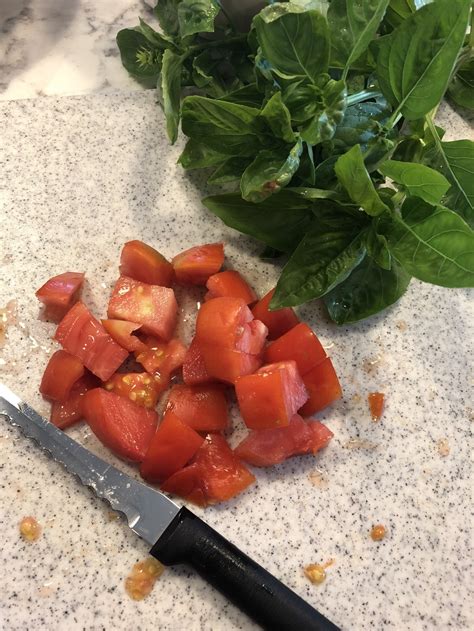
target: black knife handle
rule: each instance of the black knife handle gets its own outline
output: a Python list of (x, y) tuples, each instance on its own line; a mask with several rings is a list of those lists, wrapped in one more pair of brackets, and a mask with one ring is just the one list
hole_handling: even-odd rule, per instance
[(186, 564), (191, 565), (201, 576), (265, 629), (292, 631), (339, 631), (338, 627), (332, 623), (297, 595), (191, 512), (183, 507), (151, 550), (151, 554), (165, 565)]

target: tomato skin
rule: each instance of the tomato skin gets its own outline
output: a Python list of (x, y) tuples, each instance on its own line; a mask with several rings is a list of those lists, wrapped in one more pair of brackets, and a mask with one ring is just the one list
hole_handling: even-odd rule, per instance
[(159, 482), (163, 481), (185, 466), (196, 453), (204, 442), (204, 438), (172, 412), (167, 410), (151, 442), (144, 460), (140, 468), (140, 473), (143, 478), (151, 482)]
[(369, 393), (368, 398), (369, 405), (372, 419), (375, 421), (379, 421), (382, 415), (384, 407), (384, 401), (385, 397), (383, 393), (377, 392)]
[(82, 302), (78, 302), (72, 307), (61, 321), (57, 329), (54, 337), (63, 347), (66, 351), (79, 358), (87, 369), (104, 381), (110, 378), (128, 356), (127, 351), (121, 348), (107, 333), (103, 327)]
[(289, 426), (251, 431), (245, 439), (235, 448), (234, 453), (245, 462), (254, 466), (261, 467), (276, 465), (293, 456), (315, 453), (327, 445), (333, 436), (332, 432), (323, 424), (317, 421), (306, 421), (296, 414), (292, 417)]
[(148, 337), (145, 343), (146, 350), (135, 354), (137, 362), (141, 363), (147, 372), (163, 382), (169, 383), (172, 374), (182, 366), (186, 356), (187, 350), (185, 346), (179, 339), (175, 338), (166, 343), (158, 340), (152, 337)]
[(144, 459), (150, 443), (155, 433), (158, 417), (157, 412), (136, 405), (126, 398), (100, 388), (96, 388), (87, 392), (83, 401), (83, 413), (85, 419), (98, 439), (114, 453), (118, 456), (133, 462), (140, 462)]
[(147, 346), (136, 336), (131, 333), (141, 328), (141, 324), (114, 319), (104, 319), (101, 322), (107, 332), (120, 346), (130, 352), (147, 350)]
[(256, 373), (238, 378), (235, 385), (237, 398), (242, 417), (247, 427), (254, 429), (262, 429), (289, 425), (291, 419), (297, 411), (308, 399), (308, 394), (294, 361), (287, 361), (261, 367)]
[(75, 382), (83, 376), (84, 372), (84, 366), (78, 358), (71, 354), (62, 350), (57, 350), (51, 357), (44, 372), (40, 386), (40, 391), (43, 396), (52, 400), (62, 402), (67, 399)]
[(224, 430), (228, 425), (228, 418), (227, 401), (223, 388), (217, 385), (198, 386), (174, 385), (170, 392), (167, 404), (166, 411), (171, 411), (190, 427), (197, 431), (203, 431), (207, 432)]
[(166, 341), (171, 338), (176, 324), (177, 312), (177, 303), (173, 290), (169, 288), (143, 283), (122, 275), (116, 282), (108, 307), (108, 318), (125, 320), (142, 324), (142, 332), (157, 336)]
[(104, 388), (108, 391), (129, 399), (137, 405), (147, 408), (155, 408), (159, 398), (165, 389), (162, 385), (162, 381), (157, 379), (145, 372), (146, 373), (116, 373), (104, 384)]
[(254, 318), (263, 322), (268, 327), (268, 339), (273, 340), (280, 337), (299, 323), (299, 320), (292, 308), (287, 307), (273, 311), (268, 311), (268, 306), (273, 296), (275, 289), (272, 289), (258, 302), (253, 306), (252, 311)]
[(239, 377), (253, 373), (261, 366), (262, 362), (261, 355), (253, 355), (237, 351), (224, 348), (218, 348), (214, 346), (205, 344), (200, 344), (199, 346), (204, 362), (206, 373), (216, 380), (233, 385)]
[(205, 384), (214, 381), (207, 371), (199, 343), (194, 339), (187, 350), (183, 365), (183, 380), (186, 385), (194, 385)]
[(174, 270), (176, 279), (178, 283), (186, 285), (205, 285), (210, 276), (220, 271), (224, 261), (224, 248), (222, 243), (213, 243), (193, 247), (179, 254), (172, 259), (172, 263)]
[(329, 357), (306, 373), (303, 377), (303, 381), (309, 394), (309, 399), (298, 412), (304, 416), (309, 416), (321, 410), (342, 396), (342, 390), (332, 363)]
[(138, 240), (134, 240), (126, 243), (123, 247), (120, 260), (120, 274), (151, 285), (155, 285), (171, 287), (173, 281), (174, 275), (173, 267), (169, 261), (155, 249), (143, 242)]
[(253, 303), (257, 300), (257, 296), (255, 292), (238, 272), (234, 270), (227, 270), (213, 275), (208, 278), (206, 285), (208, 291), (204, 300), (208, 300), (219, 297), (232, 297), (242, 299), (247, 305)]
[(205, 506), (229, 499), (240, 493), (255, 481), (255, 477), (236, 456), (232, 451), (224, 438), (218, 434), (208, 434), (203, 444), (197, 452), (191, 464), (178, 471), (162, 484), (161, 489), (167, 492), (172, 493), (201, 506)]
[(265, 363), (273, 363), (288, 360), (294, 360), (302, 376), (326, 358), (326, 352), (315, 334), (307, 324), (303, 323), (299, 323), (282, 336), (273, 342), (265, 349), (264, 356)]
[(88, 390), (95, 388), (99, 385), (99, 381), (92, 373), (87, 373), (74, 384), (67, 399), (63, 402), (53, 401), (51, 409), (50, 421), (57, 427), (61, 429), (65, 429), (83, 418), (83, 402), (84, 396)]
[(58, 322), (62, 319), (70, 307), (79, 299), (85, 277), (84, 273), (69, 272), (64, 273), (50, 278), (35, 294), (39, 301), (45, 305), (45, 315), (47, 319)]

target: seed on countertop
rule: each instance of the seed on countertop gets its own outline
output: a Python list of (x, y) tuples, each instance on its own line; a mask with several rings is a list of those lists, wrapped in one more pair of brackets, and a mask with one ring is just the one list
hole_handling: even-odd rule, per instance
[(333, 559), (332, 559), (327, 562), (323, 564), (311, 564), (303, 568), (304, 573), (307, 578), (314, 584), (320, 584), (324, 582), (326, 578), (326, 569), (335, 563)]
[(450, 446), (448, 440), (444, 438), (437, 441), (437, 450), (440, 456), (445, 457), (449, 455), (450, 451)]
[(129, 596), (134, 600), (141, 600), (150, 594), (156, 581), (162, 574), (164, 570), (164, 566), (151, 556), (145, 560), (135, 564), (132, 569), (132, 571), (125, 581), (125, 588)]
[(35, 518), (30, 516), (27, 516), (22, 519), (19, 524), (19, 527), (21, 535), (25, 540), (29, 542), (33, 542), (37, 540), (40, 536), (41, 532), (41, 527)]
[(377, 524), (372, 527), (370, 534), (370, 538), (371, 537), (373, 541), (380, 541), (384, 539), (386, 535), (386, 527), (381, 524)]

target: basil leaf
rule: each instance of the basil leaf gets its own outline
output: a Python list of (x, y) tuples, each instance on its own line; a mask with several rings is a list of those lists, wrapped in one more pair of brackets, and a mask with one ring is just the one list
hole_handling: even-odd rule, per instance
[(324, 295), (346, 278), (354, 267), (361, 261), (365, 254), (364, 233), (366, 226), (361, 220), (356, 220), (353, 214), (344, 212), (342, 208), (334, 204), (326, 202), (320, 204), (314, 212), (317, 217), (291, 256), (280, 277), (270, 307), (275, 309), (287, 306), (295, 306)]
[(474, 58), (472, 58), (466, 62), (465, 62), (457, 72), (448, 88), (448, 94), (454, 102), (462, 107), (469, 109), (474, 110)]
[(338, 179), (341, 184), (346, 190), (349, 196), (353, 201), (364, 209), (366, 213), (372, 216), (376, 216), (389, 209), (379, 197), (365, 166), (360, 146), (356, 145), (346, 153), (339, 157), (334, 167)]
[(284, 190), (259, 204), (253, 204), (242, 199), (239, 193), (235, 193), (212, 196), (203, 199), (203, 204), (228, 226), (253, 237), (273, 248), (286, 253), (291, 253), (303, 237), (313, 218), (310, 204), (298, 196)]
[(180, 36), (183, 38), (201, 32), (214, 32), (214, 21), (220, 10), (219, 4), (214, 0), (181, 0), (178, 5), (178, 19)]
[(269, 100), (262, 110), (260, 116), (266, 123), (276, 137), (283, 140), (288, 143), (294, 143), (296, 140), (296, 135), (292, 128), (290, 112), (283, 102), (281, 92), (277, 92)]
[(342, 120), (344, 115), (346, 95), (346, 89), (344, 81), (335, 81), (329, 78), (321, 93), (321, 105), (320, 109), (315, 111), (312, 118), (301, 128), (301, 137), (310, 144), (314, 145), (326, 140), (331, 139), (335, 132), (337, 126)]
[(209, 184), (221, 184), (238, 180), (240, 180), (242, 174), (249, 165), (249, 158), (234, 157), (230, 157), (220, 166), (216, 170), (207, 180)]
[(327, 72), (329, 59), (329, 35), (327, 22), (319, 12), (312, 10), (307, 11), (290, 3), (277, 3), (266, 7), (254, 18), (253, 23), (264, 58), (271, 64), (273, 72), (278, 76), (284, 78), (304, 78), (311, 82), (322, 72)]
[(181, 76), (184, 57), (178, 55), (167, 49), (163, 55), (163, 59), (160, 84), (161, 92), (161, 102), (166, 118), (166, 125), (168, 136), (172, 144), (176, 141), (178, 132), (181, 88)]
[(204, 168), (224, 163), (229, 157), (211, 148), (192, 139), (189, 139), (186, 144), (184, 149), (179, 158), (178, 161), (184, 169), (189, 169)]
[(168, 35), (174, 36), (178, 34), (179, 30), (178, 13), (178, 8), (180, 0), (158, 0), (156, 5), (153, 10), (164, 32)]
[(395, 261), (390, 270), (380, 268), (370, 256), (366, 256), (363, 260), (352, 272), (348, 278), (334, 288), (331, 292), (323, 297), (330, 316), (337, 324), (344, 324), (358, 321), (373, 315), (396, 302), (405, 292), (412, 277)]
[(385, 13), (389, 0), (360, 0), (356, 3), (352, 0), (332, 0), (327, 15), (331, 38), (331, 64), (344, 67), (343, 80), (347, 75), (348, 70), (361, 56), (367, 49), (371, 41), (375, 36), (379, 25)]
[(135, 29), (122, 29), (117, 33), (116, 40), (120, 53), (122, 63), (126, 70), (136, 78), (144, 80), (150, 80), (150, 85), (155, 84), (161, 70), (162, 56), (161, 50), (155, 46), (151, 45), (148, 39), (142, 33)]
[(224, 101), (256, 108), (260, 109), (264, 96), (257, 88), (256, 83), (252, 83), (224, 95), (219, 99)]
[(255, 203), (262, 201), (288, 184), (299, 167), (299, 159), (301, 155), (303, 146), (300, 138), (289, 152), (283, 148), (279, 150), (263, 150), (259, 152), (254, 160), (246, 169), (242, 175), (240, 187), (243, 199)]
[(413, 196), (418, 197), (431, 204), (438, 204), (447, 191), (451, 187), (448, 181), (441, 173), (421, 164), (402, 162), (394, 160), (387, 160), (381, 166), (379, 170), (383, 175), (390, 178), (398, 184), (402, 185), (403, 189)]
[(159, 33), (146, 23), (143, 19), (139, 18), (139, 26), (137, 28), (146, 38), (152, 45), (163, 50), (175, 47), (173, 39), (163, 34)]
[(421, 200), (414, 198), (408, 198), (402, 208), (402, 217), (392, 213), (381, 218), (380, 229), (386, 238), (391, 253), (410, 274), (423, 281), (447, 287), (474, 287), (474, 233), (458, 214), (441, 206), (432, 206)]
[(376, 219), (372, 224), (367, 233), (366, 242), (367, 253), (377, 264), (377, 265), (386, 270), (390, 270), (392, 266), (392, 258), (388, 246), (386, 238), (378, 233), (377, 229), (378, 225), (378, 220)]
[(391, 35), (379, 39), (377, 46), (377, 74), (381, 90), (388, 100), (409, 120), (415, 120), (421, 118), (438, 105), (446, 89), (465, 35), (470, 8), (471, 0), (438, 0), (433, 3), (423, 7), (405, 20)]
[(287, 190), (299, 195), (305, 199), (310, 200), (330, 199), (343, 203), (344, 201), (341, 197), (341, 195), (335, 191), (332, 190), (320, 189), (309, 187), (290, 187), (292, 188), (287, 188)]

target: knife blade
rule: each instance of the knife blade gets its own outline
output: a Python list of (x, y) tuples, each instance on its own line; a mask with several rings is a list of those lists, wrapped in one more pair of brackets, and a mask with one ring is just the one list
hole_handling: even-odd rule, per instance
[(331, 622), (185, 507), (180, 507), (159, 491), (135, 480), (95, 455), (45, 419), (4, 385), (0, 383), (0, 416), (6, 417), (12, 425), (19, 427), (23, 434), (32, 439), (55, 460), (76, 476), (100, 498), (107, 501), (113, 509), (124, 514), (131, 529), (139, 536), (152, 546), (150, 553), (165, 565), (186, 564), (191, 566), (205, 579), (265, 629), (309, 631), (338, 631), (338, 627)]

